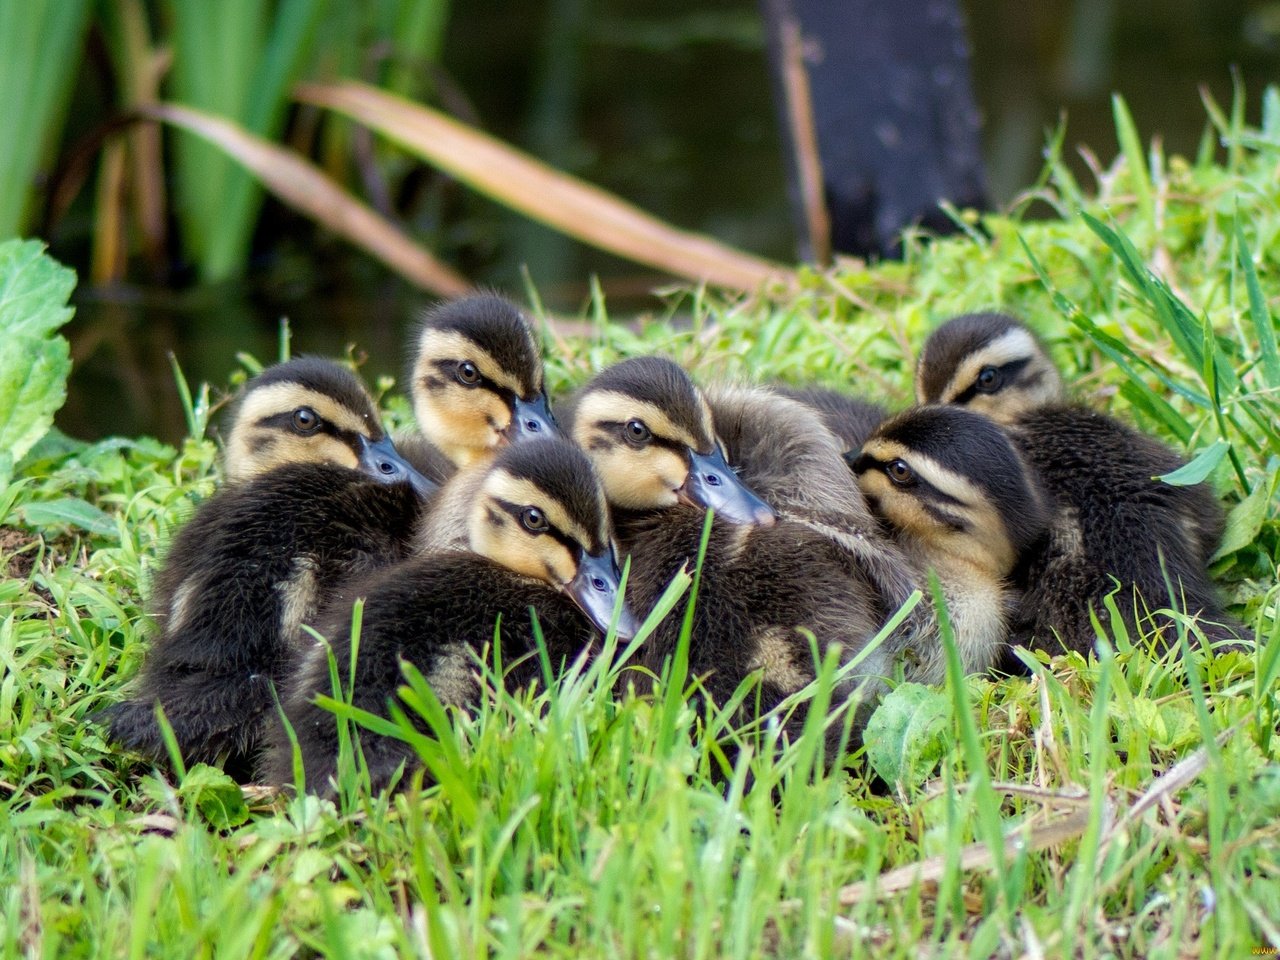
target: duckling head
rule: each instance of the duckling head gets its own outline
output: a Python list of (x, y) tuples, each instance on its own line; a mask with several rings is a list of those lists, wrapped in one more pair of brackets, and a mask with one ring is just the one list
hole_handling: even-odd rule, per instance
[(629, 510), (663, 509), (682, 502), (716, 510), (717, 515), (737, 524), (772, 525), (776, 519), (775, 511), (746, 486), (728, 464), (705, 397), (680, 366), (665, 358), (642, 357), (626, 360), (603, 371), (581, 390), (571, 405), (571, 434), (597, 467), (610, 503)]
[(560, 435), (544, 392), (542, 357), (532, 326), (519, 309), (503, 297), (481, 293), (446, 303), (425, 314), (418, 334), (410, 381), (415, 415), (422, 433), (459, 467), (470, 465), (509, 443), (524, 438)]
[(979, 569), (999, 580), (1008, 576), (1022, 554), (1044, 535), (1049, 523), (1049, 508), (1036, 480), (1000, 426), (985, 416), (952, 405), (910, 409), (882, 424), (860, 450), (847, 454), (870, 509), (907, 543), (916, 545), (934, 564), (949, 558)]
[(1058, 370), (1035, 335), (1017, 319), (1001, 313), (975, 313), (953, 318), (935, 330), (926, 343), (917, 367), (915, 384), (917, 401), (922, 404), (956, 404), (984, 413), (1003, 423), (1010, 423), (1027, 410), (1061, 400), (1063, 387)]
[(270, 367), (249, 382), (233, 414), (225, 452), (226, 476), (232, 483), (251, 479), (283, 465), (299, 463), (329, 464), (358, 470), (378, 481), (388, 483), (409, 482), (422, 497), (430, 496), (438, 487), (402, 459), (382, 427), (372, 398), (352, 371), (324, 358), (300, 357)]
[(471, 550), (517, 573), (546, 582), (570, 598), (602, 632), (607, 632), (618, 605), (617, 635), (625, 640), (634, 637), (640, 625), (624, 603), (619, 604), (621, 574), (604, 490), (590, 461), (576, 446), (562, 439), (539, 438), (503, 449), (486, 472), (468, 516), (468, 540)]

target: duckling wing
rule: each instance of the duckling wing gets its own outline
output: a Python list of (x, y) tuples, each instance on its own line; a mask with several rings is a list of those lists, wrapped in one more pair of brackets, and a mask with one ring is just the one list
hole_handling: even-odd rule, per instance
[[(463, 709), (480, 696), (480, 664), (495, 641), (495, 625), (499, 623), (500, 657), (507, 685), (522, 686), (541, 676), (530, 612), (534, 609), (553, 666), (589, 647), (595, 632), (570, 601), (544, 583), (506, 571), (488, 560), (463, 552), (445, 552), (407, 560), (345, 587), (344, 596), (365, 598), (354, 673), (349, 679), (349, 698), (356, 707), (385, 717), (404, 682), (400, 663), (408, 661), (420, 671), (441, 703)], [(288, 682), (283, 711), (297, 739), (308, 791), (331, 795), (340, 775), (338, 720), (333, 713), (314, 702), (318, 694), (333, 696), (329, 665), (330, 653), (344, 675), (353, 649), (350, 599), (325, 610), (317, 620), (317, 631), (329, 640), (329, 649), (316, 643), (299, 659)], [(417, 756), (405, 741), (360, 730), (361, 750), (374, 790), (390, 785), (400, 768), (416, 766)], [(285, 784), (293, 782), (293, 748), (283, 723), (272, 722), (259, 770), (264, 782)], [(421, 718), (410, 714), (421, 733), (430, 734)]]
[[(1054, 630), (1069, 649), (1087, 652), (1096, 638), (1088, 615), (1091, 608), (1106, 622), (1102, 600), (1121, 586), (1115, 603), (1132, 629), (1146, 610), (1172, 605), (1212, 621), (1230, 624), (1206, 570), (1207, 559), (1219, 542), (1224, 521), (1220, 503), (1206, 484), (1179, 488), (1153, 478), (1181, 467), (1183, 460), (1166, 446), (1113, 419), (1083, 407), (1051, 406), (1028, 412), (1018, 419), (1011, 433), (1057, 504), (1047, 548), (1027, 566), (1022, 621), (1032, 626), (1037, 644), (1052, 643)], [(1156, 618), (1166, 640), (1176, 635), (1166, 618)]]

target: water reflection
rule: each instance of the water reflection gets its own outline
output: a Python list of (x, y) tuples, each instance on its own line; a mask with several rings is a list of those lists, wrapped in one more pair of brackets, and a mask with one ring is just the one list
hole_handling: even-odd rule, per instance
[[(477, 0), (452, 6), (445, 62), (474, 119), (490, 130), (676, 224), (764, 255), (789, 259), (793, 243), (756, 3), (750, 0)], [(1089, 143), (1102, 158), (1116, 153), (1109, 92), (1122, 89), (1145, 136), (1160, 130), (1168, 152), (1193, 153), (1205, 122), (1196, 87), (1204, 82), (1222, 103), (1230, 100), (1229, 64), (1238, 64), (1255, 103), (1275, 72), (1280, 3), (1267, 0), (967, 0), (977, 98), (986, 119), (985, 143), (993, 196), (1002, 203), (1035, 178), (1044, 137), (1064, 106), (1070, 114), (1068, 143)], [(382, 269), (317, 237), (306, 223), (269, 204), (259, 239), (261, 261), (249, 285), (180, 292), (133, 288), (80, 291), (72, 336), (75, 368), (59, 426), (78, 437), (147, 433), (175, 441), (185, 428), (166, 353), (174, 351), (191, 382), (225, 383), (240, 350), (268, 360), (276, 355), (276, 323), (283, 314), (292, 319), (295, 351), (335, 354), (354, 341), (370, 356), (366, 374), (399, 373), (411, 311), (425, 298)], [(644, 291), (663, 279), (565, 239), (437, 177), (428, 224), (444, 255), (473, 278), (520, 295), (523, 265), (550, 307), (571, 313), (587, 302), (590, 276), (599, 275), (616, 312), (644, 302)], [(84, 272), (88, 221), (80, 219), (54, 238), (54, 253)]]

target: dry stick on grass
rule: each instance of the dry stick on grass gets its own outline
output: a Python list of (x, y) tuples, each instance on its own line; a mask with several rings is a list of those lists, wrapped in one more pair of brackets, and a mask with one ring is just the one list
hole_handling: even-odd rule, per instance
[(467, 292), (471, 286), (467, 280), (413, 241), (398, 228), (337, 185), (316, 166), (295, 153), (252, 134), (229, 121), (173, 103), (139, 107), (140, 114), (169, 123), (211, 142), (244, 166), (279, 199), (371, 253), (417, 286), (440, 295), (455, 296)]
[(650, 265), (679, 276), (751, 294), (772, 283), (795, 284), (795, 273), (782, 265), (738, 251), (703, 235), (676, 229), (602, 189), (557, 170), (505, 143), (431, 108), (351, 80), (328, 84), (304, 84), (294, 92), (299, 101), (331, 109), (375, 131), (490, 198), (581, 241), (639, 263)]
[[(1103, 807), (1103, 836), (1100, 848), (1099, 863), (1106, 848), (1120, 831), (1125, 830), (1163, 799), (1181, 791), (1198, 777), (1207, 766), (1208, 752), (1202, 747), (1175, 765), (1153, 782), (1139, 798), (1117, 818), (1114, 804), (1108, 800)], [(837, 899), (840, 906), (853, 906), (871, 897), (885, 897), (927, 883), (936, 883), (946, 874), (949, 855), (939, 855), (887, 871), (871, 880), (858, 882), (841, 887)], [(1083, 807), (1025, 832), (1020, 826), (1004, 839), (1004, 855), (1011, 858), (1019, 853), (1037, 851), (1078, 838), (1084, 831), (1090, 821), (1090, 809)], [(974, 842), (960, 850), (959, 869), (965, 872), (990, 869), (995, 860), (986, 842)], [(999, 788), (1007, 792), (1025, 793), (1042, 802), (1078, 802), (1079, 798), (1071, 794), (1060, 794), (1003, 783)], [(802, 908), (803, 901), (792, 899), (779, 904), (782, 911), (793, 911)]]

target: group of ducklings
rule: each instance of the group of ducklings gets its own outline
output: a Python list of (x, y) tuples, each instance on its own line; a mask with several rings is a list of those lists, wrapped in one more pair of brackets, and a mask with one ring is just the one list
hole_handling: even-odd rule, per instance
[[(675, 362), (655, 356), (629, 359), (600, 372), (552, 412), (543, 383), (541, 351), (531, 322), (509, 301), (488, 293), (448, 302), (426, 314), (415, 342), (409, 389), (419, 433), (389, 439), (368, 393), (349, 370), (328, 361), (302, 357), (270, 368), (248, 383), (225, 442), (225, 484), (176, 535), (154, 586), (159, 625), (133, 698), (107, 710), (110, 732), (119, 743), (159, 760), (166, 756), (157, 704), (188, 761), (222, 762), (238, 772), (280, 785), (293, 783), (295, 738), (309, 791), (333, 791), (340, 752), (337, 720), (316, 698), (334, 693), (331, 661), (355, 707), (385, 715), (403, 682), (402, 660), (414, 664), (443, 703), (464, 709), (482, 694), (477, 657), (493, 652), (513, 685), (540, 677), (539, 637), (553, 665), (592, 654), (609, 630), (629, 639), (674, 577), (699, 557), (708, 509), (713, 511), (693, 614), (688, 667), (706, 695), (723, 704), (752, 673), (761, 674), (754, 709), (769, 710), (812, 681), (827, 650), (839, 650), (838, 701), (857, 703), (855, 731), (890, 678), (939, 682), (945, 664), (934, 609), (919, 603), (874, 650), (869, 643), (935, 572), (966, 671), (997, 667), (1012, 644), (1087, 651), (1108, 594), (1128, 623), (1172, 631), (1177, 610), (1200, 616), (1211, 640), (1235, 636), (1204, 569), (1224, 529), (1220, 506), (1205, 486), (1171, 486), (1156, 479), (1182, 462), (1170, 449), (1099, 413), (1063, 401), (1061, 378), (1038, 340), (1020, 322), (1002, 314), (963, 315), (939, 327), (923, 349), (915, 382), (920, 406), (891, 417), (874, 403), (826, 390), (719, 384), (700, 387)], [(389, 784), (415, 757), (403, 741), (363, 732), (362, 749), (375, 787)], [(635, 683), (659, 674), (679, 641), (683, 617), (672, 615), (639, 646)], [(364, 598), (358, 649), (352, 654), (352, 609)], [(620, 560), (631, 557), (624, 600)]]

